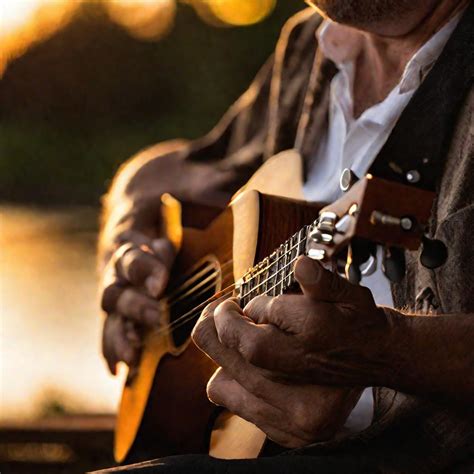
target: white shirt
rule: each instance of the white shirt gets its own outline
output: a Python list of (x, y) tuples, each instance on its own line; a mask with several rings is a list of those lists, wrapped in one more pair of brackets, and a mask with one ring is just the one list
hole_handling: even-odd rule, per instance
[[(452, 19), (415, 53), (407, 65), (400, 81), (384, 100), (368, 109), (356, 120), (353, 115), (353, 89), (355, 73), (355, 62), (362, 47), (363, 34), (355, 29), (325, 20), (318, 31), (319, 46), (325, 56), (333, 61), (339, 69), (330, 86), (329, 123), (327, 132), (318, 145), (313, 167), (309, 171), (307, 181), (304, 186), (305, 198), (310, 201), (331, 202), (339, 198), (342, 194), (339, 185), (340, 175), (345, 168), (350, 168), (359, 178), (366, 174), (391, 133), (406, 106), (440, 55), (443, 49), (462, 16), (462, 11)], [(362, 279), (362, 284), (371, 290), (378, 305), (393, 306), (390, 284), (383, 274), (379, 263), (377, 271), (371, 276)], [(351, 415), (345, 426), (354, 429), (362, 429), (370, 424), (372, 399), (371, 394), (366, 391), (359, 404)], [(381, 262), (381, 248), (378, 252), (378, 261)]]

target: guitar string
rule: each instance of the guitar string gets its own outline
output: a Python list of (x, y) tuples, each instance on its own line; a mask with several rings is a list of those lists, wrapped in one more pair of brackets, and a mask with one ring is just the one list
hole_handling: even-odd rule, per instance
[[(210, 281), (214, 280), (216, 276), (220, 274), (224, 275), (226, 273), (222, 273), (222, 269), (225, 269), (230, 266), (234, 261), (230, 260), (222, 265), (219, 269), (209, 274), (197, 284), (193, 287), (189, 288), (190, 285), (192, 283), (190, 278), (188, 285), (182, 285), (182, 291), (180, 292), (175, 292), (174, 299), (169, 300), (169, 297), (165, 297), (168, 304), (170, 306), (181, 301), (181, 300), (185, 299), (194, 292)], [(215, 267), (209, 267), (202, 272), (200, 272), (200, 277), (207, 274), (207, 273), (211, 268), (215, 269)], [(188, 291), (186, 293), (182, 293), (188, 288)]]
[[(201, 304), (184, 314), (168, 325), (160, 329), (167, 331), (175, 328), (177, 324), (181, 325), (191, 320), (196, 316), (196, 312), (199, 311), (209, 304), (222, 296), (224, 291), (231, 288), (235, 289), (235, 284), (234, 284)], [(240, 296), (242, 300), (252, 294), (267, 282), (275, 278), (278, 280), (278, 277), (291, 265), (296, 261), (299, 256), (299, 255), (281, 268), (277, 269), (275, 273), (261, 282), (247, 293)], [(252, 275), (252, 279), (253, 279), (260, 274), (266, 271), (277, 263), (282, 259), (287, 257), (295, 248), (299, 248), (301, 244), (307, 240), (306, 236), (305, 236), (283, 254), (264, 268), (259, 270), (256, 274)], [(292, 275), (291, 271), (290, 274), (285, 276), (269, 289), (265, 292), (271, 291)], [(168, 305), (169, 308), (183, 300), (185, 298), (178, 298)], [(224, 264), (227, 265), (231, 263), (231, 261)]]
[[(293, 264), (298, 259), (300, 255), (297, 255), (297, 256), (284, 266), (280, 269), (279, 269), (272, 275), (261, 282), (247, 293), (244, 294), (239, 297), (243, 299), (250, 295), (253, 292), (269, 281), (276, 277), (278, 277), (281, 273), (283, 271), (289, 266)], [(306, 237), (301, 240), (300, 244), (305, 242), (306, 241)], [(281, 282), (283, 282), (285, 278), (287, 278), (291, 275), (291, 271), (290, 274), (282, 279)], [(267, 291), (271, 291), (269, 290), (264, 290)], [(270, 288), (273, 289), (274, 287)]]
[[(196, 318), (207, 305), (216, 300), (231, 295), (235, 286), (235, 284), (228, 287), (217, 294), (200, 305), (184, 314), (168, 325), (158, 330), (158, 333), (168, 332), (176, 329), (186, 324)], [(281, 275), (281, 271), (283, 270), (295, 262), (299, 256), (295, 258), (271, 277), (277, 277)], [(271, 291), (282, 283), (292, 274), (285, 276), (269, 289), (265, 292)], [(251, 291), (245, 295), (238, 296), (242, 301), (246, 295), (247, 296), (251, 294)], [(269, 281), (270, 279), (264, 280)], [(228, 290), (233, 290), (229, 292)]]
[[(193, 292), (188, 295), (186, 299), (190, 301), (191, 301), (197, 297), (202, 295), (206, 293), (208, 291), (214, 289), (215, 292), (216, 283), (215, 285), (216, 280), (213, 278), (211, 279), (210, 280), (210, 284), (201, 289), (199, 292)], [(222, 280), (224, 281), (230, 277), (232, 276), (232, 271), (231, 271), (221, 275)], [(177, 305), (178, 304), (185, 300), (184, 298), (181, 300), (176, 301), (171, 304), (172, 305), (167, 305), (169, 309), (170, 308)]]
[[(305, 236), (297, 243), (288, 249), (284, 254), (279, 256), (277, 259), (272, 262), (269, 261), (269, 263), (266, 267), (259, 269), (256, 273), (252, 274), (250, 269), (244, 277), (248, 275), (253, 278), (260, 275), (268, 270), (282, 259), (292, 252), (294, 249), (300, 247), (301, 243), (305, 242), (307, 238)], [(265, 262), (265, 260), (270, 259), (271, 255), (265, 258), (261, 263)], [(290, 240), (300, 232), (298, 232), (288, 240)], [(252, 268), (258, 268), (259, 264), (257, 264)]]
[(178, 318), (173, 322), (152, 332), (160, 334), (164, 332), (169, 332), (170, 329), (174, 329), (176, 323), (182, 323), (181, 325), (191, 320), (195, 317), (196, 313), (200, 313), (207, 305), (217, 300), (233, 293), (233, 291), (235, 288), (235, 284), (233, 284), (217, 293), (212, 297), (208, 299), (199, 305)]
[[(194, 281), (206, 273), (210, 269), (215, 269), (215, 265), (208, 265), (201, 271), (202, 266), (197, 267), (198, 273), (191, 273), (187, 280), (182, 280), (182, 284), (178, 287), (174, 288), (170, 294), (166, 295), (168, 300), (172, 300), (174, 298)], [(232, 264), (233, 260), (232, 259), (225, 261), (232, 255), (229, 255), (224, 258), (223, 257), (224, 263), (220, 266), (220, 270)]]
[(191, 286), (194, 281), (198, 280), (204, 276), (210, 271), (217, 271), (214, 265), (210, 264), (206, 264), (203, 268), (201, 265), (196, 273), (191, 273), (187, 280), (184, 280), (182, 284), (172, 290), (170, 294), (166, 295), (168, 301), (172, 301), (190, 286)]
[[(267, 271), (281, 260), (289, 255), (296, 248), (306, 241), (306, 235), (294, 245), (288, 249), (285, 253), (281, 255), (275, 260), (268, 263), (268, 265), (263, 268), (258, 269), (256, 273), (250, 275), (252, 280), (261, 274)], [(257, 289), (276, 275), (277, 275), (280, 270), (279, 268), (276, 273), (256, 286), (253, 290)], [(170, 306), (175, 303), (179, 303), (183, 298), (188, 296), (191, 292), (186, 295), (182, 298), (174, 300), (167, 305)], [(193, 279), (197, 279), (194, 277), (184, 283), (180, 288), (183, 289), (190, 284)], [(234, 260), (230, 260), (222, 265), (221, 268), (226, 265), (230, 265)], [(172, 296), (179, 294), (178, 289), (173, 291), (174, 295)], [(300, 231), (293, 236), (288, 240), (290, 240), (300, 233), (301, 229)], [(216, 271), (214, 275), (218, 275), (219, 271)], [(254, 268), (259, 266), (257, 264)], [(244, 297), (249, 295), (247, 293)], [(263, 262), (267, 259), (265, 259), (261, 262)], [(287, 264), (283, 269), (287, 267)]]
[[(183, 326), (195, 319), (198, 319), (201, 314), (203, 309), (209, 304), (216, 300), (207, 301), (205, 305), (203, 305), (203, 308), (193, 312), (193, 314), (190, 314), (185, 320), (181, 321), (177, 324), (174, 323), (168, 327), (160, 328), (158, 333), (167, 333), (174, 330), (178, 329)], [(217, 299), (227, 299), (233, 295), (233, 291), (228, 292), (220, 295)]]

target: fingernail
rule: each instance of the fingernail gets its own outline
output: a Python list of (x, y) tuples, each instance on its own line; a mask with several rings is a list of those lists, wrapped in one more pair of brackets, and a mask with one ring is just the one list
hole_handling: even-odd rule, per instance
[(149, 308), (144, 311), (144, 313), (145, 323), (149, 325), (155, 325), (159, 323), (160, 319), (160, 313), (157, 309), (153, 308)]

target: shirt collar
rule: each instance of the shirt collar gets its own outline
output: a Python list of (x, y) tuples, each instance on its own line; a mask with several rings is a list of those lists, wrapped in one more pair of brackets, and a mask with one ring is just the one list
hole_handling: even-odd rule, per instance
[[(425, 43), (414, 55), (407, 64), (398, 86), (400, 95), (409, 92), (418, 88), (437, 60), (453, 32), (461, 19), (463, 11), (457, 14)], [(363, 33), (351, 27), (325, 19), (317, 32), (318, 43), (324, 55), (336, 64), (340, 70), (347, 70), (347, 66), (354, 62), (361, 50), (363, 43)]]

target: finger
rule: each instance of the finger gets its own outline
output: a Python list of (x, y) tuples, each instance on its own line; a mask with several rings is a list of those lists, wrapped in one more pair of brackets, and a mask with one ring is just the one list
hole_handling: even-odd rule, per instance
[(304, 294), (314, 300), (328, 302), (353, 304), (354, 303), (363, 303), (371, 294), (363, 287), (351, 284), (348, 280), (335, 273), (325, 269), (320, 263), (312, 259), (303, 256), (298, 259), (295, 265), (295, 276)]
[(215, 329), (214, 324), (214, 310), (227, 298), (223, 297), (207, 305), (202, 312), (200, 317), (194, 327), (192, 332), (191, 337), (198, 348), (205, 352), (204, 346), (206, 347), (208, 337), (209, 338), (213, 338)]
[(207, 385), (207, 392), (209, 400), (219, 406), (223, 406), (233, 413), (255, 425), (261, 429), (271, 439), (282, 446), (289, 447), (298, 447), (306, 445), (308, 443), (291, 433), (282, 429), (282, 420), (287, 419), (287, 414), (277, 407), (273, 406), (262, 399), (255, 396), (248, 391), (228, 374), (224, 369), (218, 369)]
[(134, 347), (141, 347), (143, 344), (143, 339), (142, 328), (133, 321), (128, 319), (125, 322), (125, 335), (129, 343)]
[(119, 316), (114, 314), (107, 317), (104, 326), (102, 343), (104, 356), (107, 362), (110, 372), (114, 375), (116, 375), (116, 367), (118, 362), (122, 361), (129, 365), (133, 365), (138, 359), (139, 351), (130, 345), (125, 336), (125, 331), (124, 320)]
[(161, 239), (156, 239), (151, 242), (150, 247), (154, 253), (166, 267), (169, 271), (173, 264), (174, 260), (176, 256), (176, 251), (173, 245), (169, 239), (163, 238), (159, 238)]
[(117, 301), (116, 310), (121, 315), (147, 327), (153, 327), (160, 324), (163, 312), (162, 310), (163, 304), (141, 293), (133, 288), (130, 287), (125, 289), (120, 295)]
[(124, 287), (116, 281), (109, 285), (103, 290), (102, 294), (101, 303), (101, 307), (106, 313), (110, 314), (115, 312), (118, 300), (120, 296), (124, 291)]
[(251, 318), (247, 317), (235, 302), (224, 302), (217, 307), (214, 314), (214, 321), (219, 340), (224, 346), (234, 349), (246, 360), (256, 366), (268, 369), (273, 369), (277, 367), (281, 370), (283, 363), (286, 367), (288, 360), (293, 362), (298, 355), (289, 336), (272, 324), (255, 324)]
[(304, 296), (292, 294), (290, 295), (282, 295), (275, 297), (261, 296), (253, 299), (244, 309), (244, 314), (253, 321), (259, 325), (266, 324), (270, 324), (275, 326), (282, 331), (291, 334), (299, 334), (309, 311), (313, 310), (314, 303), (307, 300)]
[(198, 348), (204, 352), (220, 366), (224, 368), (233, 378), (249, 391), (257, 396), (267, 394), (270, 386), (270, 380), (266, 379), (265, 373), (261, 369), (250, 364), (235, 350), (225, 346), (219, 341), (215, 325), (214, 310), (216, 306), (211, 304), (207, 311), (205, 311), (196, 325), (193, 331), (192, 337)]
[(153, 239), (152, 238), (137, 230), (130, 229), (121, 233), (117, 238), (116, 242), (121, 245), (122, 244), (132, 243), (137, 247), (144, 245), (150, 246)]
[(134, 286), (145, 286), (150, 296), (157, 297), (163, 293), (168, 282), (169, 273), (165, 264), (146, 247), (142, 247), (138, 248), (131, 248), (118, 259), (116, 260), (115, 265), (117, 274), (120, 278), (125, 280)]
[(115, 346), (113, 341), (116, 330), (112, 326), (117, 325), (117, 317), (113, 315), (108, 315), (105, 321), (102, 334), (102, 352), (105, 359), (107, 363), (109, 370), (111, 374), (116, 375), (116, 365), (118, 361), (115, 350)]

